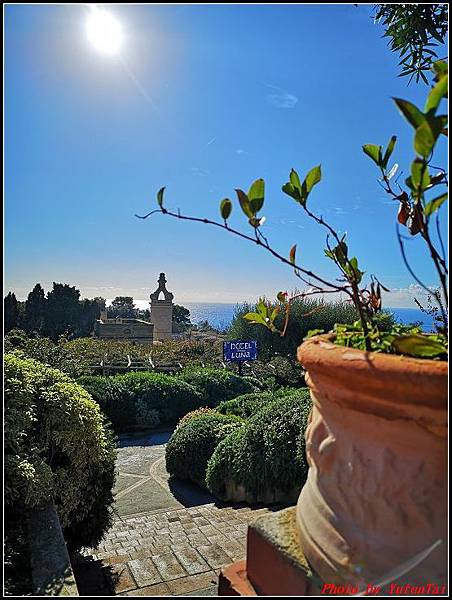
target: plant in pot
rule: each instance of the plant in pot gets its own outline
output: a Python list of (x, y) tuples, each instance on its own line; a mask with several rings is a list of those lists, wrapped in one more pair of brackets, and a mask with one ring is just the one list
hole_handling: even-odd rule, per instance
[[(261, 246), (292, 269), (306, 289), (294, 296), (279, 292), (276, 304), (263, 300), (245, 318), (283, 335), (288, 325), (291, 302), (298, 297), (344, 294), (356, 307), (360, 319), (352, 325), (336, 324), (332, 332), (312, 332), (298, 350), (298, 358), (305, 370), (314, 404), (305, 438), (310, 471), (297, 503), (297, 526), (302, 550), (320, 580), (330, 583), (383, 584), (400, 581), (405, 576), (415, 583), (444, 585), (446, 576), (446, 524), (447, 386), (448, 270), (439, 224), (439, 211), (448, 194), (440, 191), (447, 185), (446, 172), (431, 163), (440, 135), (447, 135), (447, 117), (439, 113), (440, 101), (447, 96), (447, 64), (439, 60), (434, 65), (435, 80), (423, 110), (406, 100), (394, 99), (397, 107), (414, 130), (414, 157), (403, 189), (395, 176), (398, 166), (389, 164), (396, 145), (396, 136), (391, 138), (386, 148), (371, 144), (364, 145), (363, 150), (377, 166), (381, 176), (379, 183), (398, 204), (397, 235), (403, 261), (418, 285), (428, 293), (435, 307), (428, 309), (437, 317), (435, 333), (424, 333), (419, 326), (388, 323), (382, 312), (382, 289), (388, 291), (373, 274), (365, 287), (358, 259), (351, 254), (345, 237), (309, 207), (308, 200), (313, 189), (321, 180), (321, 166), (312, 168), (303, 180), (293, 168), (281, 191), (295, 200), (307, 216), (326, 231), (325, 255), (337, 265), (341, 278), (331, 281), (297, 263), (295, 244), (286, 257), (275, 250), (261, 229), (266, 217), (258, 216), (264, 205), (264, 180), (257, 179), (247, 192), (236, 189), (239, 204), (253, 232), (248, 234), (228, 226), (233, 203), (227, 198), (220, 203), (221, 221), (188, 216), (167, 209), (163, 204), (164, 187), (157, 194), (158, 208), (142, 218), (161, 212), (179, 219), (211, 224)], [(438, 276), (439, 287), (431, 290), (416, 274), (407, 257), (402, 226), (412, 236), (418, 236), (425, 245)]]

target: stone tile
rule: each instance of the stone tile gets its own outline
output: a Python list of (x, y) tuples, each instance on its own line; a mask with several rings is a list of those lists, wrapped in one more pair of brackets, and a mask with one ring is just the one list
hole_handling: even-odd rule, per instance
[(166, 584), (173, 595), (182, 595), (199, 590), (200, 590), (212, 585), (216, 586), (218, 577), (213, 571), (208, 571), (210, 572), (200, 574), (171, 581)]
[(111, 555), (103, 559), (101, 563), (109, 565), (122, 564), (126, 564), (130, 559), (130, 555), (128, 554), (123, 554), (121, 555)]
[(199, 517), (195, 517), (193, 520), (199, 528), (199, 526), (204, 526), (209, 525), (209, 523), (204, 517), (200, 516)]
[(198, 547), (196, 548), (201, 555), (213, 569), (226, 565), (231, 563), (231, 560), (227, 553), (217, 544), (211, 544)]
[(136, 588), (137, 586), (133, 578), (126, 565), (122, 564), (111, 565), (112, 574), (115, 581), (115, 589), (116, 593), (126, 592)]
[(210, 567), (196, 550), (190, 546), (187, 545), (179, 546), (172, 546), (172, 551), (178, 560), (187, 572), (188, 574), (192, 575), (210, 570)]
[(131, 560), (128, 564), (135, 579), (139, 587), (143, 587), (162, 582), (162, 579), (152, 560), (149, 558), (144, 559), (139, 559)]
[(172, 595), (168, 587), (165, 583), (159, 583), (149, 586), (148, 586), (134, 590), (123, 595), (132, 596), (167, 596)]
[(187, 574), (171, 551), (166, 553), (152, 556), (152, 560), (157, 568), (163, 580), (166, 581), (174, 579), (181, 577), (188, 575)]

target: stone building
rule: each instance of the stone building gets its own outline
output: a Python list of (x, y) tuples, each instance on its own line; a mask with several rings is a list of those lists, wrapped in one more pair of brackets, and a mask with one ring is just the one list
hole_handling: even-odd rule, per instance
[[(150, 295), (151, 303), (150, 301), (151, 321), (154, 326), (154, 339), (161, 340), (171, 339), (172, 335), (173, 294), (166, 289), (166, 283), (167, 281), (164, 273), (160, 273), (158, 281), (158, 287), (156, 291)], [(162, 299), (158, 298), (163, 295)]]
[(107, 339), (124, 340), (143, 343), (152, 343), (154, 338), (154, 327), (153, 323), (138, 319), (130, 318), (108, 318), (106, 310), (101, 312), (100, 319), (96, 321), (94, 332), (95, 336), (101, 339)]

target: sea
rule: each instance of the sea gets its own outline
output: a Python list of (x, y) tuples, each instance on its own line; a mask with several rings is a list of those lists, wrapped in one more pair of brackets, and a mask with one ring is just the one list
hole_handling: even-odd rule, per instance
[[(215, 328), (223, 331), (229, 326), (232, 320), (236, 309), (238, 305), (231, 303), (197, 303), (181, 301), (180, 304), (189, 309), (191, 322), (197, 324), (206, 321)], [(395, 315), (397, 322), (404, 324), (420, 323), (425, 332), (433, 331), (433, 318), (429, 315), (416, 308), (384, 308), (390, 311)], [(136, 300), (135, 304), (141, 309), (149, 308), (149, 301)], [(111, 301), (107, 300), (107, 304)]]
[[(224, 303), (194, 303), (182, 302), (183, 306), (190, 310), (191, 319), (192, 323), (199, 323), (203, 321), (207, 321), (213, 326), (221, 330), (226, 329), (231, 322), (237, 305)], [(420, 323), (424, 331), (429, 332), (433, 330), (433, 321), (432, 317), (415, 308), (388, 308), (395, 316), (397, 321), (403, 324)]]

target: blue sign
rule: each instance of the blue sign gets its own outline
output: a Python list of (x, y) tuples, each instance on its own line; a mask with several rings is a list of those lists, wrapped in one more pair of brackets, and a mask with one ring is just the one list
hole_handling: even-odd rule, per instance
[(257, 341), (251, 340), (234, 340), (232, 341), (225, 341), (223, 344), (223, 355), (224, 361), (237, 362), (242, 362), (246, 361), (257, 360)]

